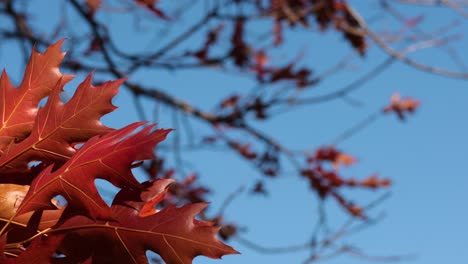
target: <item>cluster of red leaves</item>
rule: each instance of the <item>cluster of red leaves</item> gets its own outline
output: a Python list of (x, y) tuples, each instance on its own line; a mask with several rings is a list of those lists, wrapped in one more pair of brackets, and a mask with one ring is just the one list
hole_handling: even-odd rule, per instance
[(301, 88), (305, 87), (311, 83), (310, 76), (312, 72), (310, 69), (304, 68), (296, 69), (296, 63), (294, 62), (288, 64), (282, 67), (272, 67), (267, 65), (268, 61), (268, 57), (265, 51), (262, 50), (255, 53), (255, 57), (254, 64), (252, 68), (256, 75), (258, 81), (262, 83), (273, 83), (281, 81), (293, 81), (297, 88)]
[(309, 78), (312, 70), (305, 68), (296, 69), (294, 62), (281, 67), (271, 67), (267, 65), (269, 60), (268, 56), (264, 50), (257, 50), (245, 41), (245, 28), (247, 21), (245, 17), (239, 17), (235, 20), (230, 41), (231, 46), (226, 56), (219, 57), (219, 58), (210, 56), (209, 53), (213, 45), (217, 43), (220, 34), (224, 26), (220, 25), (208, 31), (203, 44), (201, 48), (194, 52), (189, 53), (204, 64), (210, 64), (223, 61), (224, 57), (231, 59), (234, 65), (239, 68), (251, 70), (255, 75), (258, 81), (262, 83), (273, 83), (281, 81), (293, 81), (298, 88), (306, 87), (310, 82)]
[(420, 101), (410, 98), (403, 98), (401, 99), (399, 93), (394, 93), (396, 94), (393, 94), (390, 100), (390, 104), (383, 109), (384, 114), (385, 113), (390, 113), (392, 112), (396, 114), (401, 121), (405, 120), (405, 114), (413, 113), (420, 105)]
[(257, 7), (262, 10), (267, 10), (275, 20), (273, 32), (274, 34), (274, 44), (279, 45), (283, 41), (282, 31), (282, 21), (291, 26), (301, 25), (306, 27), (309, 26), (309, 18), (313, 17), (322, 30), (328, 29), (330, 25), (334, 25), (335, 29), (342, 32), (345, 38), (352, 46), (356, 50), (362, 55), (366, 52), (366, 42), (363, 34), (356, 34), (359, 29), (359, 25), (352, 15), (346, 2), (342, 0), (329, 0), (325, 1), (317, 0), (269, 0), (269, 6), (265, 7), (261, 6), (261, 1), (258, 1)]
[[(314, 0), (271, 0), (267, 1), (255, 1), (255, 5), (258, 15), (273, 21), (273, 42), (276, 46), (281, 44), (283, 40), (283, 24), (287, 23), (291, 27), (298, 25), (308, 27), (312, 18), (322, 31), (332, 26), (343, 35), (356, 51), (364, 56), (367, 46), (364, 31), (360, 26), (346, 2), (342, 0), (330, 0), (326, 1)], [(267, 66), (269, 59), (264, 49), (255, 47), (246, 41), (246, 27), (250, 20), (248, 16), (238, 15), (231, 20), (232, 26), (232, 32), (230, 36), (230, 46), (224, 55), (213, 56), (209, 54), (211, 47), (217, 43), (224, 24), (215, 27), (208, 31), (203, 44), (198, 50), (188, 53), (204, 64), (220, 64), (230, 60), (233, 65), (243, 70), (252, 70), (259, 82), (269, 84), (281, 81), (292, 81), (299, 89), (314, 84), (310, 79), (312, 71), (307, 68), (298, 68), (295, 61), (282, 66)], [(234, 1), (240, 6), (244, 1)]]
[[(0, 110), (2, 118), (0, 132), (0, 187), (4, 202), (0, 209), (1, 235), (0, 245), (3, 249), (2, 263), (115, 263), (148, 263), (145, 252), (149, 250), (156, 252), (167, 263), (191, 263), (193, 258), (199, 255), (218, 258), (226, 254), (235, 254), (235, 250), (219, 241), (216, 236), (219, 229), (211, 222), (195, 220), (195, 216), (204, 210), (206, 203), (187, 204), (181, 207), (170, 205), (158, 211), (173, 179), (158, 179), (139, 184), (130, 170), (145, 160), (155, 158), (153, 152), (156, 145), (164, 139), (171, 130), (157, 129), (142, 122), (132, 124), (120, 129), (107, 128), (100, 121), (101, 117), (115, 109), (111, 102), (124, 80), (111, 81), (95, 87), (91, 83), (91, 75), (79, 85), (73, 97), (66, 103), (61, 102), (60, 94), (65, 84), (73, 78), (58, 71), (65, 54), (61, 51), (62, 40), (41, 54), (34, 51), (26, 69), (23, 80), (17, 89), (12, 85), (4, 71), (0, 79)], [(109, 182), (121, 189), (110, 206), (101, 197), (94, 182), (98, 178)], [(54, 199), (59, 194), (68, 202), (61, 207)], [(48, 102), (39, 109), (39, 102), (46, 97)], [(40, 163), (33, 167), (30, 162)]]
[(375, 174), (362, 180), (357, 180), (353, 178), (345, 178), (340, 173), (340, 166), (349, 166), (356, 163), (356, 159), (354, 157), (340, 151), (333, 147), (321, 147), (314, 154), (309, 156), (307, 160), (308, 168), (302, 171), (302, 175), (309, 180), (311, 186), (319, 195), (323, 199), (329, 196), (334, 197), (338, 203), (346, 209), (350, 213), (355, 216), (364, 218), (363, 209), (344, 198), (339, 192), (342, 187), (359, 187), (375, 189), (390, 186), (391, 182), (387, 179), (380, 179)]
[(273, 83), (286, 80), (294, 81), (297, 87), (304, 87), (309, 83), (308, 79), (311, 73), (311, 70), (304, 68), (297, 70), (295, 69), (295, 63), (291, 63), (281, 67), (268, 67), (268, 57), (265, 51), (261, 50), (254, 52), (244, 40), (243, 35), (245, 24), (245, 19), (240, 19), (236, 22), (236, 26), (232, 36), (232, 48), (230, 54), (234, 59), (235, 64), (240, 67), (247, 66), (254, 71), (258, 80), (263, 83)]

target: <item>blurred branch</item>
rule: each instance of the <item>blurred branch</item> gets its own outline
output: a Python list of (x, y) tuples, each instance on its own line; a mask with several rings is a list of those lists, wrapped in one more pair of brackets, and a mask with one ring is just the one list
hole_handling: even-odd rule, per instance
[[(431, 73), (452, 78), (468, 79), (468, 72), (460, 72), (452, 71), (442, 68), (436, 67), (418, 62), (408, 57), (408, 54), (421, 47), (415, 46), (410, 46), (402, 51), (397, 51), (391, 47), (376, 34), (370, 30), (366, 23), (360, 15), (352, 7), (348, 7), (350, 12), (359, 25), (359, 28), (363, 30), (361, 32), (358, 28), (357, 30), (352, 30), (352, 33), (360, 35), (364, 35), (368, 36), (382, 49), (386, 52), (393, 57), (410, 66), (417, 69)], [(439, 43), (436, 39), (431, 41), (427, 41), (424, 45), (427, 46), (433, 46)]]

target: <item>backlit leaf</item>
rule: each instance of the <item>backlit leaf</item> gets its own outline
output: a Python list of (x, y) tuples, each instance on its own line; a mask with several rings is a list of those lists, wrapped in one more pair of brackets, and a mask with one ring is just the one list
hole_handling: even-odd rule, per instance
[(59, 80), (63, 84), (69, 81), (73, 77), (70, 75), (65, 75), (60, 72), (58, 68), (63, 59), (65, 53), (61, 51), (63, 39), (48, 48), (43, 54), (33, 51), (28, 64), (22, 81), (19, 87), (15, 88), (9, 79), (5, 71), (3, 71), (0, 80), (0, 150), (4, 148), (8, 143), (14, 140), (18, 141), (21, 140), (30, 133), (34, 122), (40, 100), (47, 96), (56, 85)]
[(53, 172), (51, 165), (37, 176), (33, 182), (18, 212), (20, 214), (32, 211), (55, 208), (50, 201), (55, 195), (62, 195), (68, 202), (67, 210), (78, 209), (84, 210), (86, 215), (94, 219), (99, 218), (107, 219), (112, 218), (112, 213), (97, 191), (94, 180), (98, 178), (106, 180), (121, 188), (126, 187), (141, 188), (131, 172), (131, 164), (136, 161), (148, 159), (154, 157), (153, 150), (154, 146), (165, 138), (171, 130), (160, 130), (151, 131), (154, 126), (149, 126), (136, 133), (130, 135), (133, 131), (145, 123), (135, 123), (119, 130), (116, 130), (101, 137), (97, 136), (91, 139), (69, 160), (59, 169)]

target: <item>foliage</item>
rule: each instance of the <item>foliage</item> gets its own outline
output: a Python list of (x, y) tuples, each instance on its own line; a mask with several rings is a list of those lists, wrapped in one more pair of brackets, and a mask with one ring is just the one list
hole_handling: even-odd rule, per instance
[[(350, 246), (344, 238), (374, 224), (377, 220), (370, 210), (386, 198), (393, 181), (384, 173), (359, 172), (350, 177), (348, 167), (357, 168), (356, 151), (342, 144), (385, 116), (393, 115), (405, 122), (421, 105), (419, 100), (394, 93), (387, 106), (383, 106), (391, 93), (407, 82), (397, 80), (378, 89), (393, 89), (378, 100), (355, 92), (398, 62), (430, 74), (453, 78), (468, 79), (462, 56), (457, 52), (467, 45), (459, 44), (458, 21), (445, 21), (442, 15), (427, 23), (427, 14), (407, 12), (406, 6), (444, 7), (466, 17), (464, 1), (318, 0), (49, 0), (50, 7), (34, 1), (0, 0), (0, 37), (0, 51), (19, 48), (17, 62), (26, 61), (31, 49), (46, 50), (43, 54), (33, 51), (20, 86), (15, 89), (4, 72), (1, 81), (2, 127), (0, 131), (0, 191), (5, 199), (0, 214), (3, 225), (1, 242), (6, 256), (0, 262), (24, 263), (36, 258), (44, 262), (54, 256), (54, 262), (81, 263), (146, 263), (145, 250), (156, 251), (166, 263), (189, 263), (197, 254), (216, 258), (237, 252), (217, 239), (217, 232), (222, 240), (262, 253), (307, 252), (306, 263), (345, 254), (374, 260), (354, 245)], [(271, 247), (246, 238), (255, 227), (241, 222), (255, 217), (232, 209), (232, 201), (261, 195), (271, 199), (273, 180), (292, 175), (317, 199), (303, 203), (285, 196), (299, 191), (292, 189), (280, 197), (290, 205), (318, 208), (313, 215), (315, 224), (301, 225), (301, 232), (311, 235), (304, 242), (283, 245), (283, 241), (274, 241)], [(115, 109), (111, 102), (120, 85), (130, 95), (124, 99), (141, 121), (116, 130), (101, 124), (101, 117)], [(216, 151), (216, 159), (233, 165), (217, 175), (205, 171), (197, 158)], [(78, 75), (87, 75), (70, 100), (62, 100), (64, 86), (71, 83), (72, 76), (60, 73), (59, 67)], [(100, 196), (94, 182), (101, 178), (120, 189), (110, 205)], [(236, 158), (257, 172), (246, 180), (239, 172)], [(275, 216), (268, 220), (303, 218), (286, 214), (272, 201)], [(337, 101), (349, 108), (337, 115), (326, 103)], [(348, 109), (368, 111), (364, 119), (356, 121)], [(175, 130), (156, 129), (143, 120), (152, 120)], [(297, 146), (291, 144), (298, 132), (309, 133)], [(62, 41), (52, 41), (65, 37), (69, 49), (66, 58), (61, 51)], [(309, 117), (311, 106), (320, 106), (318, 115)], [(376, 191), (363, 200), (358, 190)], [(330, 208), (339, 214), (338, 219), (327, 217)], [(340, 131), (329, 131), (331, 122), (340, 125)], [(207, 201), (214, 201), (216, 210), (206, 210)], [(135, 180), (136, 171), (148, 181), (141, 183)], [(335, 137), (331, 140), (320, 137), (323, 130)], [(386, 59), (374, 62), (376, 50)], [(218, 186), (209, 181), (213, 176), (220, 177)], [(279, 232), (290, 232), (290, 225), (283, 225)], [(379, 255), (378, 260), (402, 260)], [(307, 113), (301, 119), (297, 112)], [(269, 126), (279, 120), (280, 126)]]
[[(214, 227), (212, 222), (200, 221), (194, 218), (207, 206), (203, 203), (190, 204), (180, 207), (168, 206), (159, 211), (154, 208), (163, 200), (172, 179), (162, 179), (141, 183), (134, 178), (131, 169), (139, 165), (139, 161), (154, 158), (154, 147), (165, 139), (170, 130), (156, 129), (141, 122), (132, 124), (120, 129), (114, 129), (104, 126), (100, 121), (101, 117), (115, 109), (111, 102), (124, 79), (104, 83), (96, 87), (91, 84), (91, 74), (79, 85), (73, 97), (64, 104), (59, 96), (63, 87), (73, 76), (61, 74), (58, 68), (64, 56), (61, 50), (62, 40), (47, 49), (43, 54), (33, 51), (20, 86), (15, 88), (4, 71), (0, 79), (2, 124), (1, 135), (2, 150), (0, 170), (3, 182), (0, 186), (3, 198), (3, 207), (1, 211), (2, 233), (3, 263), (33, 263), (40, 259), (40, 263), (147, 263), (146, 250), (151, 250), (159, 254), (166, 263), (191, 263), (193, 258), (200, 255), (216, 258), (237, 252), (215, 238), (219, 227)], [(98, 178), (108, 181), (121, 189), (109, 207), (99, 194), (94, 182)], [(68, 202), (64, 206), (55, 198), (60, 195)], [(43, 108), (38, 106), (43, 98), (48, 98)]]

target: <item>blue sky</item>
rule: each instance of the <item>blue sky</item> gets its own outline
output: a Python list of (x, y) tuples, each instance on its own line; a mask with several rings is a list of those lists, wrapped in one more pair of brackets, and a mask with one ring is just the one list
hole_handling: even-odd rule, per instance
[[(444, 78), (419, 71), (397, 62), (377, 78), (367, 83), (350, 96), (363, 104), (358, 108), (340, 100), (324, 104), (309, 105), (280, 115), (275, 119), (255, 125), (278, 138), (283, 144), (295, 149), (315, 148), (328, 143), (345, 130), (387, 104), (393, 92), (419, 99), (422, 103), (421, 108), (404, 123), (391, 115), (381, 118), (355, 136), (339, 144), (339, 148), (357, 157), (360, 161), (357, 165), (344, 171), (345, 175), (364, 177), (376, 172), (392, 179), (391, 197), (371, 212), (371, 216), (386, 216), (373, 227), (344, 238), (341, 242), (357, 246), (370, 255), (410, 255), (415, 257), (399, 262), (419, 264), (464, 263), (468, 262), (468, 252), (465, 248), (468, 243), (468, 214), (465, 209), (465, 202), (468, 198), (468, 171), (466, 156), (468, 128), (466, 117), (468, 110), (468, 81)], [(287, 173), (267, 182), (269, 197), (252, 197), (245, 193), (236, 198), (226, 212), (226, 219), (247, 228), (243, 236), (266, 247), (278, 247), (299, 244), (308, 240), (317, 220), (317, 200), (305, 180), (292, 173)], [(205, 109), (211, 109), (221, 96), (252, 86), (254, 82), (247, 78), (237, 78), (219, 71), (202, 71), (188, 70), (180, 72), (138, 72), (129, 78), (164, 88), (168, 93), (199, 104)], [(201, 182), (214, 187), (210, 208), (214, 212), (219, 208), (224, 198), (242, 185), (251, 186), (261, 176), (234, 153), (214, 151), (184, 152), (184, 159), (191, 161), (184, 169), (188, 171), (194, 169), (202, 173)], [(319, 73), (351, 51), (339, 35), (331, 33), (317, 33), (303, 34), (291, 33), (289, 42), (273, 56), (273, 60), (280, 61), (292, 51), (304, 50), (303, 64), (311, 65)], [(325, 93), (338, 89), (372, 68), (387, 57), (383, 52), (372, 44), (365, 58), (356, 58), (351, 61), (352, 67), (326, 80), (319, 86), (307, 92), (311, 96)], [(222, 261), (212, 261), (202, 257), (197, 258), (195, 263), (302, 263), (309, 255), (308, 251), (283, 254), (262, 254), (247, 248), (234, 240), (229, 243), (243, 254), (224, 257)], [(130, 18), (121, 13), (118, 20), (113, 16), (102, 16), (111, 22), (112, 27), (123, 32), (113, 36), (122, 47), (143, 48), (166, 41), (142, 36), (138, 38), (128, 37), (133, 27)], [(128, 93), (124, 89), (113, 103), (121, 108), (104, 119), (106, 123), (116, 127), (121, 127), (138, 119)], [(424, 14), (423, 26), (436, 28), (458, 18), (454, 11), (439, 12), (430, 8), (425, 9), (404, 7), (401, 11), (412, 18)], [(5, 68), (17, 83), (23, 66), (18, 59), (19, 49), (9, 44), (0, 46), (0, 67)], [(453, 67), (444, 52), (435, 49), (415, 54), (415, 58), (442, 66)], [(54, 8), (37, 5), (36, 26), (46, 27), (56, 20)], [(331, 224), (337, 226), (349, 218), (331, 201), (327, 201), (328, 217)], [(384, 194), (364, 190), (347, 193), (358, 203), (365, 203)], [(367, 260), (345, 255), (325, 262), (333, 264), (344, 263), (353, 264), (368, 263)], [(362, 14), (373, 14), (374, 1), (351, 1)], [(157, 121), (161, 127), (171, 127), (171, 112), (163, 108)], [(389, 19), (375, 22), (375, 28), (393, 28)], [(453, 47), (461, 52), (460, 56), (468, 61), (467, 54), (459, 43)], [(208, 129), (194, 121), (195, 132), (200, 134)], [(466, 26), (459, 28), (458, 32), (468, 32)], [(154, 105), (144, 102), (149, 110)], [(79, 75), (74, 84), (84, 78)], [(73, 16), (69, 21), (80, 20)]]

